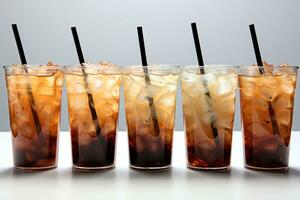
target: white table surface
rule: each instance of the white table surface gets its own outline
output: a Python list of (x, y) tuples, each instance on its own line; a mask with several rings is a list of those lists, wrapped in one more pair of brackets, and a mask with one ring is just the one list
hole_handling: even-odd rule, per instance
[(142, 172), (129, 169), (127, 136), (125, 132), (119, 132), (117, 139), (116, 168), (112, 170), (80, 173), (73, 171), (71, 165), (71, 157), (70, 136), (68, 132), (62, 132), (60, 137), (59, 154), (59, 161), (58, 168), (53, 170), (34, 173), (22, 173), (17, 171), (12, 168), (12, 155), (11, 138), (9, 132), (0, 132), (0, 200), (13, 199), (32, 200), (37, 199), (41, 200), (50, 199), (129, 199), (149, 199), (153, 200), (164, 199), (199, 199), (203, 200), (210, 199), (216, 199), (220, 200), (231, 199), (249, 199), (253, 200), (260, 199), (277, 199), (284, 200), (291, 199), (300, 200), (300, 132), (292, 132), (290, 159), (290, 170), (286, 173), (272, 173), (252, 171), (243, 168), (243, 153), (241, 132), (234, 132), (231, 172), (226, 173), (222, 173), (198, 171), (187, 169), (185, 163), (185, 142), (183, 132), (176, 132), (174, 136), (174, 145), (173, 152), (172, 169), (168, 171), (151, 173)]

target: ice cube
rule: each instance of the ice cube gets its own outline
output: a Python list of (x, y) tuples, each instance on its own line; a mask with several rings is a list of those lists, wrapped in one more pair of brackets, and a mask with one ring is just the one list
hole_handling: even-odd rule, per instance
[(236, 79), (234, 79), (234, 77), (227, 75), (225, 76), (220, 76), (218, 80), (216, 92), (217, 95), (222, 95), (227, 94), (233, 92), (236, 88), (237, 82), (236, 84)]
[(189, 88), (190, 89), (186, 91), (187, 93), (190, 97), (194, 97), (199, 96), (208, 92), (208, 88), (206, 87), (204, 87), (203, 83), (199, 83), (198, 85), (194, 85)]
[(113, 114), (113, 110), (112, 109), (111, 104), (107, 103), (99, 109), (100, 113), (99, 113), (102, 119), (103, 118), (109, 116), (111, 116)]
[(137, 135), (136, 138), (136, 145), (135, 147), (137, 152), (140, 153), (144, 152), (146, 148), (144, 141), (143, 136), (141, 136)]
[(175, 92), (168, 92), (170, 93), (166, 93), (161, 96), (158, 100), (158, 103), (156, 103), (160, 106), (167, 108), (173, 107), (175, 104), (175, 98), (176, 100)]
[(105, 100), (109, 100), (113, 98), (112, 92), (109, 90), (103, 89), (99, 89), (101, 90), (97, 90), (97, 98), (101, 98)]
[(210, 73), (205, 74), (201, 75), (203, 80), (204, 81), (208, 84), (211, 84), (216, 82), (218, 77), (216, 74)]
[(99, 110), (105, 105), (106, 101), (106, 100), (100, 97), (97, 96), (99, 95), (93, 95), (94, 99), (93, 97), (94, 101), (96, 110)]
[(113, 113), (118, 113), (119, 109), (119, 102), (116, 100), (112, 99), (110, 102), (110, 103), (112, 110)]
[(101, 88), (103, 84), (102, 80), (97, 77), (93, 76), (89, 76), (87, 79), (87, 84), (90, 91), (94, 91), (99, 89)]
[(158, 105), (156, 108), (156, 112), (158, 120), (163, 124), (161, 125), (169, 129), (172, 129), (174, 125), (174, 119), (175, 107), (174, 109), (167, 107), (163, 107), (165, 106)]
[(69, 88), (68, 86), (69, 92), (74, 93), (86, 93), (86, 87), (84, 83), (82, 82), (75, 82), (71, 85), (70, 86)]
[(149, 85), (147, 86), (142, 88), (139, 94), (138, 95), (138, 100), (144, 102), (148, 101), (149, 98), (153, 98), (154, 96), (158, 95), (161, 89), (160, 87), (153, 85)]
[(128, 100), (131, 101), (138, 99), (138, 96), (141, 92), (143, 88), (144, 90), (144, 86), (140, 84), (133, 82), (132, 82), (127, 90), (125, 90), (125, 94)]
[(192, 161), (191, 165), (193, 166), (200, 167), (198, 166), (204, 167), (208, 167), (208, 164), (204, 161), (200, 159), (196, 159)]
[(64, 81), (64, 77), (63, 72), (57, 72), (55, 76), (55, 82), (56, 86), (61, 87), (63, 86)]
[(163, 76), (155, 75), (150, 75), (150, 81), (151, 85), (159, 87), (163, 87), (166, 83), (166, 81), (165, 81)]
[(165, 136), (165, 143), (168, 144), (172, 144), (173, 136), (173, 132), (171, 129), (170, 131), (166, 131)]
[(176, 91), (177, 87), (177, 85), (172, 83), (169, 83), (165, 85), (165, 89), (170, 92), (172, 92)]
[(76, 110), (79, 111), (86, 108), (89, 104), (88, 103), (88, 98), (86, 94), (75, 94), (73, 95), (69, 95), (69, 99), (68, 101), (69, 105), (72, 110)]
[(103, 124), (101, 127), (101, 134), (103, 135), (114, 134), (116, 130), (116, 122), (113, 117), (107, 117), (105, 120), (104, 126)]
[(20, 131), (22, 135), (23, 136), (28, 139), (32, 139), (36, 134), (36, 132), (35, 128), (34, 123), (30, 121), (27, 119), (23, 118), (22, 120), (21, 118), (20, 127)]
[(203, 113), (202, 119), (205, 124), (212, 124), (216, 119), (216, 112), (215, 112), (211, 110), (209, 110), (209, 111), (204, 114)]
[(277, 123), (285, 126), (291, 126), (292, 118), (291, 120), (292, 116), (292, 110), (288, 109), (279, 109), (281, 110), (276, 110), (275, 112)]
[(218, 113), (222, 116), (224, 115), (225, 116), (229, 116), (234, 115), (235, 107), (235, 99), (233, 95), (233, 97), (229, 96), (227, 96), (225, 97), (221, 99), (220, 98), (218, 104), (215, 104), (215, 108), (218, 109)]
[[(77, 122), (78, 126), (78, 131), (83, 139), (86, 137), (90, 137), (94, 138), (97, 137), (96, 132), (96, 128), (95, 126), (97, 123), (93, 121), (92, 116), (91, 116), (90, 112), (86, 112), (85, 112), (86, 114), (83, 114), (81, 113), (79, 118)], [(87, 117), (87, 113), (90, 114), (90, 116), (88, 116)]]
[(217, 95), (224, 95), (229, 93), (233, 91), (233, 87), (231, 83), (229, 82), (225, 82), (221, 84), (218, 84), (216, 92)]
[(221, 117), (217, 118), (216, 122), (216, 126), (219, 128), (224, 129), (231, 129), (233, 124), (233, 115), (232, 117), (228, 116), (226, 117)]
[(193, 83), (192, 84), (197, 82), (198, 84), (200, 81), (200, 75), (199, 75), (192, 73), (182, 72), (182, 76), (181, 79), (184, 84), (189, 84)]
[(295, 90), (295, 86), (290, 84), (283, 83), (280, 85), (281, 91), (282, 91), (286, 93), (292, 95)]
[(273, 85), (278, 85), (280, 80), (278, 77), (278, 76), (267, 75), (262, 77), (261, 76), (259, 83), (261, 85), (266, 85), (264, 86), (268, 85), (275, 86)]
[(10, 121), (11, 127), (11, 131), (14, 137), (17, 137), (20, 131), (20, 129), (18, 121), (14, 119), (11, 119), (11, 123)]
[(268, 100), (270, 100), (274, 98), (278, 95), (279, 91), (275, 88), (270, 87), (272, 86), (267, 86), (265, 85), (263, 86), (259, 89), (260, 93), (262, 96), (263, 97)]
[(119, 98), (120, 94), (119, 86), (118, 88), (114, 88), (110, 90), (113, 97), (118, 98)]
[(201, 139), (203, 140), (199, 140), (196, 145), (202, 149), (207, 150), (211, 150), (215, 148), (214, 143), (213, 145), (212, 141), (205, 139)]
[(55, 90), (53, 86), (51, 87), (52, 86), (48, 86), (41, 84), (37, 87), (36, 92), (37, 94), (41, 95), (50, 96), (54, 96)]
[(106, 75), (106, 78), (103, 80), (102, 78), (102, 83), (103, 83), (102, 87), (105, 89), (110, 89), (116, 85), (117, 83), (118, 85), (119, 80), (117, 79), (113, 76)]
[(9, 104), (11, 105), (19, 103), (18, 102), (18, 97), (17, 92), (13, 91), (9, 91), (8, 94)]
[(274, 109), (281, 108), (285, 108), (289, 109), (293, 107), (293, 99), (291, 95), (284, 93), (279, 94), (275, 99), (274, 97), (274, 99), (272, 103), (272, 104), (274, 107)]

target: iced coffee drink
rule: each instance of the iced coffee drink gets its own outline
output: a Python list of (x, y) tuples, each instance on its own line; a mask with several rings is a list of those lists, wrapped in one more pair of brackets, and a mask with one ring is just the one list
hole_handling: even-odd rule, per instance
[(24, 65), (6, 66), (5, 69), (6, 84), (8, 93), (8, 100), (10, 120), (10, 124), (12, 135), (13, 148), (14, 164), (16, 168), (27, 169), (44, 169), (57, 167), (57, 143), (59, 131), (60, 120), (61, 94), (63, 83), (63, 72), (60, 67), (55, 65), (52, 63), (48, 63), (48, 65), (36, 66)]
[(130, 159), (130, 164), (132, 168), (141, 169), (165, 169), (169, 167), (171, 163), (172, 145), (176, 99), (176, 93), (178, 78), (179, 68), (174, 66), (158, 65), (154, 65), (152, 66), (148, 66), (148, 81), (145, 79), (146, 77), (142, 66), (132, 66), (124, 68), (124, 74), (123, 78), (124, 84), (125, 106), (126, 113), (127, 129), (129, 141)]
[(239, 78), (241, 105), (242, 121), (244, 138), (245, 154), (245, 166), (252, 169), (269, 170), (284, 170), (288, 168), (289, 152), (289, 148), (292, 124), (297, 71), (298, 67), (280, 66), (263, 66), (263, 73), (261, 73), (257, 66), (241, 67)]
[(181, 81), (183, 101), (184, 123), (186, 136), (187, 154), (187, 164), (189, 168), (207, 170), (228, 169), (230, 166), (231, 150), (233, 126), (235, 109), (235, 101), (237, 86), (237, 76), (236, 67), (224, 66), (207, 66), (203, 67), (195, 66), (187, 66), (183, 68), (181, 76)]
[(68, 105), (70, 128), (72, 144), (73, 165), (75, 168), (86, 169), (104, 169), (114, 167), (115, 159), (115, 143), (119, 109), (119, 103), (121, 76), (121, 72), (119, 67), (107, 62), (103, 62), (98, 64), (84, 64), (83, 66), (65, 67), (65, 74), (67, 88)]

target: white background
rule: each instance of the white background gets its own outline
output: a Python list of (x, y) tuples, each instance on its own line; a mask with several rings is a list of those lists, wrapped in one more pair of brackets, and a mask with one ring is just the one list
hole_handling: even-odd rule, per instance
[(232, 168), (230, 172), (226, 173), (196, 171), (187, 169), (185, 163), (185, 141), (183, 132), (176, 132), (174, 136), (173, 157), (173, 166), (171, 170), (163, 172), (150, 173), (137, 171), (129, 169), (127, 134), (126, 132), (119, 132), (117, 139), (116, 168), (112, 170), (81, 173), (72, 170), (71, 165), (71, 150), (69, 133), (65, 132), (61, 133), (58, 168), (50, 171), (34, 173), (22, 173), (13, 170), (12, 165), (11, 144), (10, 132), (0, 132), (0, 200), (10, 199), (31, 200), (39, 199), (48, 200), (60, 199), (64, 200), (69, 199), (75, 200), (90, 199), (105, 200), (114, 199), (123, 200), (121, 199), (139, 200), (143, 199), (156, 200), (176, 199), (183, 200), (193, 199), (240, 200), (252, 200), (256, 199), (269, 200), (299, 200), (300, 194), (299, 188), (300, 182), (300, 163), (299, 154), (300, 132), (296, 132), (292, 133), (290, 159), (290, 170), (286, 173), (277, 173), (259, 172), (243, 169), (243, 153), (241, 133), (235, 132), (233, 138), (232, 161)]

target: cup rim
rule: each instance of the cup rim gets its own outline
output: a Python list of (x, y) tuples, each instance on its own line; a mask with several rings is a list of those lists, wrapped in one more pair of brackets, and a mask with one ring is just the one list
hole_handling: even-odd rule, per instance
[(263, 66), (249, 65), (245, 65), (243, 66), (239, 66), (240, 69), (249, 68), (254, 68), (252, 69), (256, 68), (261, 67), (273, 69), (289, 69), (287, 68), (291, 69), (295, 69), (298, 70), (299, 68), (299, 66), (295, 65), (277, 65)]
[[(55, 64), (51, 65), (43, 64), (17, 64), (13, 65), (4, 65), (3, 68), (6, 69), (26, 69), (24, 68), (29, 69), (41, 69), (50, 68), (55, 69), (55, 68), (57, 69), (62, 69), (62, 66), (60, 65)], [(56, 67), (54, 68), (52, 67)]]
[(71, 70), (86, 69), (92, 69), (97, 70), (92, 72), (90, 71), (86, 71), (87, 74), (121, 74), (121, 67), (118, 65), (113, 64), (109, 65), (107, 65), (99, 63), (95, 64), (86, 63), (82, 65), (79, 64), (75, 65), (63, 66), (64, 73), (69, 74), (78, 74), (78, 71), (73, 71)]
[(183, 70), (190, 69), (200, 69), (198, 68), (203, 69), (238, 69), (239, 67), (238, 65), (234, 65), (218, 64), (214, 64), (210, 65), (206, 65), (202, 66), (196, 65), (187, 65), (182, 67)]
[[(181, 70), (181, 68), (179, 65), (165, 64), (151, 64), (145, 67), (147, 67), (149, 73), (152, 74), (179, 74)], [(144, 73), (144, 68), (145, 66), (139, 65), (130, 65), (122, 68), (123, 72), (123, 74), (139, 74), (143, 75)]]

